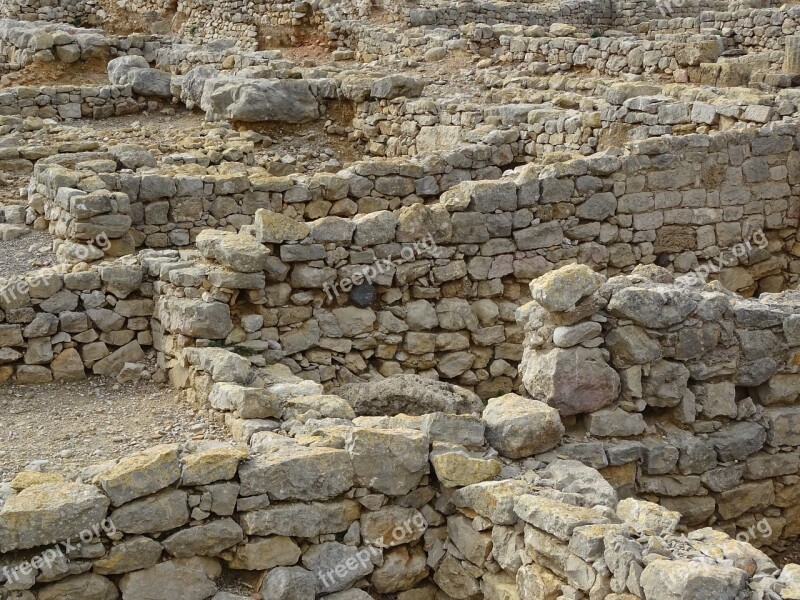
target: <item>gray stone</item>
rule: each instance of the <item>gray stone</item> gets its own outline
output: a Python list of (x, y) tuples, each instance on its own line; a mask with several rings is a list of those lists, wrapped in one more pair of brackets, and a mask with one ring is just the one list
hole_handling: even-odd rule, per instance
[(416, 487), (428, 469), (428, 438), (420, 432), (409, 430), (381, 430), (355, 429), (345, 435), (345, 448), (350, 455), (357, 482), (361, 485), (382, 493), (395, 496), (405, 495)]
[(324, 534), (344, 532), (360, 517), (360, 504), (352, 499), (331, 502), (287, 503), (242, 513), (240, 517), (240, 524), (246, 534), (263, 536), (272, 535), (311, 538)]
[(242, 497), (266, 493), (274, 500), (320, 500), (333, 498), (352, 488), (353, 478), (353, 469), (347, 451), (328, 448), (308, 448), (300, 446), (288, 446), (266, 454), (253, 456), (239, 467)]
[(306, 123), (316, 120), (320, 115), (320, 106), (308, 80), (300, 79), (235, 79), (226, 84), (224, 79), (219, 79), (222, 85), (212, 86), (206, 84), (201, 104), (210, 120), (228, 119), (246, 122), (265, 122)]
[[(46, 483), (27, 488), (15, 495), (7, 498), (0, 511), (0, 552), (8, 552), (14, 549), (24, 549), (51, 544), (55, 540), (63, 540), (77, 536), (83, 531), (91, 528), (104, 521), (110, 500), (94, 486), (77, 483)], [(31, 527), (31, 523), (36, 523), (36, 527)]]
[(300, 567), (279, 567), (270, 571), (264, 580), (260, 591), (263, 596), (264, 600), (315, 600), (316, 579), (313, 573)]
[(721, 462), (725, 462), (745, 460), (750, 455), (755, 453), (763, 447), (767, 438), (767, 433), (763, 427), (757, 423), (751, 422), (735, 422), (712, 434), (710, 438)]
[(568, 265), (555, 271), (550, 272), (531, 281), (530, 287), (533, 300), (549, 311), (554, 312), (562, 312), (571, 309), (583, 298), (592, 294), (599, 289), (604, 280), (603, 276), (593, 271), (585, 265)]
[(486, 425), (486, 436), (490, 445), (506, 457), (513, 458), (523, 458), (549, 450), (559, 444), (564, 433), (565, 429), (556, 410), (539, 401), (525, 398), (514, 393), (490, 399), (483, 415)]
[(532, 396), (543, 401), (557, 409), (564, 416), (592, 412), (601, 408), (617, 398), (620, 392), (620, 378), (616, 371), (606, 363), (600, 350), (580, 347), (566, 349), (556, 348), (544, 351), (526, 349), (520, 369), (525, 387)]
[(634, 436), (643, 433), (646, 427), (643, 416), (639, 413), (629, 413), (620, 408), (602, 409), (589, 414), (586, 417), (587, 429), (591, 435), (602, 437), (619, 437)]
[(425, 86), (424, 82), (418, 79), (399, 74), (395, 74), (380, 78), (375, 80), (372, 84), (370, 95), (375, 98), (384, 99), (392, 99), (400, 97), (419, 97)]
[(349, 588), (352, 584), (373, 572), (373, 566), (368, 551), (359, 554), (358, 548), (334, 542), (328, 542), (311, 546), (302, 557), (303, 565), (313, 573), (317, 581), (317, 588), (322, 593), (336, 592)]
[(601, 333), (602, 327), (599, 323), (592, 321), (586, 321), (584, 322), (570, 326), (560, 326), (555, 329), (553, 335), (553, 343), (558, 347), (563, 348), (567, 348), (571, 347), (598, 336)]
[(180, 527), (189, 521), (189, 510), (187, 502), (187, 493), (176, 489), (169, 489), (147, 497), (133, 501), (118, 508), (111, 513), (110, 517), (115, 526), (122, 532), (134, 534), (154, 533), (171, 530)]
[(193, 557), (191, 558), (175, 559), (157, 564), (151, 568), (128, 573), (121, 578), (119, 586), (125, 600), (150, 600), (156, 598), (172, 598), (184, 600), (206, 600), (218, 591), (214, 580), (222, 573), (218, 561), (209, 558)]
[(684, 320), (698, 306), (698, 302), (684, 290), (679, 291), (668, 288), (652, 288), (626, 287), (613, 294), (608, 305), (608, 311), (615, 316), (629, 319), (645, 327), (657, 329), (672, 326)]
[(120, 596), (117, 588), (112, 581), (100, 575), (91, 573), (86, 573), (66, 578), (56, 583), (44, 586), (37, 591), (38, 600), (115, 600)]
[(706, 564), (689, 560), (656, 560), (645, 568), (641, 576), (641, 585), (647, 600), (706, 600), (710, 598), (721, 600), (734, 600), (742, 590), (746, 588), (748, 578), (745, 572), (737, 568)]
[(579, 507), (542, 496), (524, 495), (516, 499), (514, 511), (524, 521), (564, 541), (568, 541), (577, 527), (588, 525), (609, 523), (608, 519), (600, 513), (589, 508)]
[(399, 375), (376, 382), (349, 384), (335, 389), (330, 392), (343, 398), (353, 407), (356, 414), (364, 416), (379, 415), (387, 415), (391, 416), (399, 414), (420, 415), (436, 412), (459, 414), (479, 414), (483, 408), (483, 404), (478, 396), (458, 386), (421, 377), (417, 375)]
[(242, 528), (233, 519), (224, 518), (210, 521), (177, 532), (167, 538), (163, 542), (164, 549), (173, 556), (183, 558), (194, 556), (214, 556), (226, 549), (237, 544), (243, 540)]
[(102, 575), (114, 575), (151, 568), (157, 564), (162, 552), (162, 547), (160, 543), (148, 537), (142, 536), (133, 536), (110, 548), (106, 556), (93, 562), (93, 571)]

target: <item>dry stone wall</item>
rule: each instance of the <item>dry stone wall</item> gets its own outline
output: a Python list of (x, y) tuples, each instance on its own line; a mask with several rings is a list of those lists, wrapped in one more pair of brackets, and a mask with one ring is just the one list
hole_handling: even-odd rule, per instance
[(112, 36), (100, 29), (88, 29), (62, 24), (22, 21), (11, 19), (0, 19), (0, 53), (8, 63), (24, 67), (34, 61), (47, 62), (57, 61), (67, 64), (83, 61), (103, 59), (119, 55), (142, 55), (151, 61), (160, 45), (158, 38), (143, 34), (134, 34), (122, 37)]
[[(531, 283), (532, 301), (518, 310), (518, 320), (525, 329), (525, 349), (520, 369), (524, 386), (532, 396), (558, 409), (576, 432), (585, 432), (582, 440), (561, 448), (561, 452), (602, 469), (643, 496), (681, 513), (686, 526), (712, 525), (732, 533), (764, 519), (774, 539), (798, 535), (795, 492), (796, 474), (800, 460), (796, 401), (800, 392), (797, 327), (800, 308), (796, 291), (762, 295), (758, 300), (742, 298), (717, 285), (704, 285), (700, 273), (677, 277), (657, 266), (637, 267), (631, 275), (606, 278), (578, 264), (549, 273)], [(635, 447), (642, 452), (643, 462), (639, 471), (617, 469), (604, 456)]]
[(22, 87), (8, 88), (0, 92), (0, 115), (7, 116), (33, 117), (44, 119), (75, 119), (90, 118), (97, 119), (136, 113), (141, 108), (134, 97), (130, 86), (109, 85), (105, 86), (62, 86)]
[(0, 349), (0, 379), (4, 382), (12, 379), (21, 384), (41, 383), (51, 381), (73, 381), (84, 379), (89, 372), (100, 375), (118, 376), (126, 363), (141, 363), (145, 357), (143, 349), (152, 345), (150, 320), (153, 310), (152, 285), (144, 281), (142, 268), (132, 259), (123, 259), (118, 262), (91, 269), (68, 271), (53, 269), (34, 270), (23, 277), (3, 281), (0, 290)]
[[(175, 179), (145, 171), (116, 174), (119, 189), (88, 191), (111, 160), (77, 171), (50, 166), (41, 169), (31, 199), (58, 234), (78, 240), (59, 247), (65, 256), (126, 252), (152, 234), (150, 245), (195, 241), (206, 264), (198, 264), (196, 251), (164, 255), (173, 266), (148, 265), (148, 272), (156, 281), (156, 321), (171, 341), (156, 346), (166, 365), (199, 338), (233, 342), (257, 341), (258, 350), (277, 350), (292, 368), (324, 382), (344, 382), (373, 370), (385, 376), (408, 371), (424, 372), (474, 388), (484, 397), (518, 388), (521, 333), (512, 313), (528, 296), (523, 284), (557, 267), (576, 261), (611, 275), (632, 270), (638, 264), (661, 264), (679, 273), (705, 271), (728, 288), (747, 295), (779, 291), (796, 282), (800, 269), (797, 241), (796, 125), (774, 124), (764, 128), (649, 140), (632, 144), (627, 155), (605, 154), (550, 166), (528, 165), (515, 176), (498, 180), (463, 182), (441, 194), (441, 183), (421, 165), (394, 161), (365, 163), (339, 175), (315, 175), (309, 183), (265, 176), (257, 180), (220, 168), (214, 182), (188, 175)], [(292, 200), (314, 205), (313, 189), (328, 203), (326, 216), (304, 223)], [(182, 223), (169, 215), (190, 207), (199, 214), (208, 209), (216, 221)], [(350, 202), (356, 218), (339, 217), (332, 207)], [(99, 248), (95, 236), (105, 233), (109, 247)], [(211, 223), (242, 232), (205, 230)], [(430, 203), (419, 202), (423, 190), (429, 190)], [(245, 205), (253, 208), (254, 218), (242, 213)], [(185, 191), (171, 200), (179, 184)], [(263, 189), (248, 192), (253, 181)], [(209, 334), (203, 323), (215, 323)]]
[[(575, 461), (548, 458), (546, 452), (558, 446), (564, 431), (555, 408), (512, 394), (493, 399), (484, 410), (478, 398), (458, 389), (412, 377), (340, 388), (337, 395), (323, 395), (320, 385), (295, 378), (286, 367), (254, 368), (248, 360), (217, 348), (187, 350), (194, 393), (228, 415), (234, 430), (248, 445), (199, 444), (157, 446), (122, 459), (87, 468), (76, 482), (67, 482), (52, 474), (22, 473), (1, 488), (0, 547), (3, 553), (2, 581), (16, 600), (145, 598), (173, 596), (240, 600), (243, 596), (217, 592), (217, 579), (228, 569), (251, 571), (265, 597), (277, 599), (339, 597), (367, 600), (370, 594), (398, 594), (431, 600), (442, 593), (455, 598), (527, 598), (533, 589), (553, 598), (566, 592), (579, 597), (664, 599), (712, 597), (722, 592), (732, 599), (766, 591), (770, 598), (791, 598), (799, 582), (794, 564), (779, 570), (764, 553), (721, 532), (704, 529), (682, 536), (676, 534), (680, 514), (649, 502), (624, 497), (594, 469)], [(617, 464), (637, 466), (636, 452), (615, 453)], [(375, 408), (385, 416), (369, 416)]]

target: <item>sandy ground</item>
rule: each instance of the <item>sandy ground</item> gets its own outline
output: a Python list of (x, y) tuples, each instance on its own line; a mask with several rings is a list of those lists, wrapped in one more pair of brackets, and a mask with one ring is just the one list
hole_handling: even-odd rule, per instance
[(109, 378), (94, 377), (88, 380), (72, 383), (55, 383), (30, 386), (0, 386), (0, 480), (8, 480), (25, 467), (62, 473), (66, 476), (75, 474), (87, 466), (120, 457), (155, 444), (204, 439), (230, 440), (227, 430), (213, 425), (180, 398), (176, 390), (149, 382), (141, 382), (122, 385)]

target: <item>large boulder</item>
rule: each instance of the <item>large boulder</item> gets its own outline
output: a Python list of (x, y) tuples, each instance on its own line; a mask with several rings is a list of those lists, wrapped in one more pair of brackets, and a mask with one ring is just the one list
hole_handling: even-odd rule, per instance
[(559, 444), (565, 431), (557, 410), (539, 401), (526, 398), (512, 393), (490, 399), (483, 415), (486, 425), (486, 436), (490, 445), (506, 457), (513, 458), (523, 458), (549, 450)]
[(241, 79), (237, 80), (207, 80), (205, 87), (201, 106), (206, 110), (208, 120), (228, 119), (246, 122), (262, 122), (273, 121), (289, 123), (308, 123), (320, 117), (320, 105), (312, 90), (311, 84), (307, 80), (289, 79)]
[(137, 68), (141, 69), (145, 69), (149, 68), (149, 64), (143, 56), (135, 55), (126, 55), (114, 59), (108, 62), (107, 66), (107, 70), (110, 82), (115, 85), (119, 85), (124, 84), (123, 81), (130, 71)]
[(216, 593), (217, 587), (213, 580), (221, 575), (221, 568), (219, 562), (210, 558), (193, 557), (191, 558), (175, 559), (160, 563), (151, 568), (128, 573), (121, 578), (119, 586), (126, 600), (150, 600), (156, 598), (179, 598), (183, 600), (206, 600)]
[(132, 69), (124, 78), (124, 83), (130, 84), (134, 94), (149, 97), (155, 97), (167, 99), (172, 99), (171, 87), (172, 77), (169, 73), (156, 69), (148, 68), (146, 69)]
[(683, 560), (657, 560), (648, 565), (642, 573), (640, 581), (646, 598), (650, 600), (706, 600), (712, 598), (716, 600), (734, 600), (740, 592), (746, 589), (748, 578), (746, 572), (737, 568), (705, 564), (699, 561)]
[(376, 382), (348, 384), (330, 392), (345, 399), (353, 408), (356, 414), (362, 416), (393, 416), (402, 413), (410, 415), (422, 415), (435, 412), (457, 414), (480, 413), (484, 407), (479, 397), (473, 393), (454, 385), (429, 379), (416, 375), (399, 375)]
[(48, 483), (30, 487), (7, 499), (0, 512), (0, 552), (7, 552), (14, 549), (25, 549), (53, 543), (54, 540), (65, 540), (95, 526), (104, 521), (110, 500), (94, 486), (77, 483)]
[(618, 373), (605, 362), (601, 350), (594, 348), (573, 347), (568, 349), (554, 348), (547, 350), (525, 350), (521, 367), (523, 383), (530, 394), (555, 408), (564, 416), (593, 412), (605, 406), (618, 397), (620, 390), (620, 379)]
[(384, 99), (392, 99), (400, 97), (416, 97), (420, 96), (425, 86), (425, 82), (421, 80), (405, 75), (398, 74), (394, 74), (375, 80), (372, 85), (370, 95), (375, 98)]
[(584, 264), (572, 264), (547, 273), (533, 280), (529, 285), (533, 300), (549, 311), (554, 312), (562, 312), (571, 309), (583, 298), (592, 294), (599, 289), (605, 278)]
[(149, 63), (143, 57), (134, 55), (115, 58), (108, 63), (107, 68), (109, 79), (113, 85), (123, 85), (130, 84), (134, 94), (164, 98), (172, 98), (171, 87), (172, 76), (168, 72), (150, 68)]
[(219, 75), (219, 71), (215, 68), (204, 65), (200, 65), (191, 69), (183, 78), (181, 85), (180, 98), (189, 110), (200, 105), (204, 90), (206, 81)]

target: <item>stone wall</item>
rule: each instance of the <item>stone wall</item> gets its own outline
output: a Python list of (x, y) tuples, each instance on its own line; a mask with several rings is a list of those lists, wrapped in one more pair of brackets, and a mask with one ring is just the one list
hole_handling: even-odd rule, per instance
[[(723, 592), (730, 598), (766, 589), (776, 598), (791, 598), (800, 577), (794, 564), (779, 570), (762, 551), (710, 529), (676, 536), (680, 514), (649, 502), (624, 497), (593, 468), (546, 454), (557, 447), (564, 431), (555, 408), (512, 394), (493, 399), (484, 410), (478, 398), (462, 390), (412, 377), (340, 388), (335, 395), (322, 395), (321, 386), (296, 379), (286, 368), (258, 368), (240, 356), (212, 348), (186, 352), (194, 393), (230, 415), (233, 431), (250, 445), (198, 444), (157, 446), (114, 462), (87, 468), (76, 482), (66, 482), (56, 474), (23, 472), (1, 488), (0, 545), (3, 555), (2, 579), (18, 600), (71, 600), (168, 597), (209, 598), (217, 593), (217, 578), (231, 569), (250, 572), (268, 599), (319, 598), (339, 591), (356, 600), (370, 598), (364, 588), (380, 595), (404, 593), (430, 600), (444, 592), (451, 598), (526, 599), (533, 589), (552, 599), (565, 592), (602, 599), (616, 595), (654, 600), (711, 596)], [(618, 466), (637, 465), (636, 451), (613, 453)], [(239, 600), (245, 597), (221, 593), (214, 598)], [(63, 554), (64, 541), (73, 543), (71, 553)]]
[[(324, 381), (346, 381), (365, 373), (427, 372), (475, 389), (484, 397), (517, 388), (520, 334), (512, 313), (528, 296), (523, 284), (557, 267), (578, 261), (610, 275), (632, 270), (635, 265), (658, 263), (683, 274), (716, 263), (722, 267), (712, 278), (745, 295), (778, 291), (795, 283), (800, 272), (797, 244), (796, 126), (783, 123), (763, 128), (648, 140), (631, 144), (627, 155), (602, 154), (549, 166), (530, 164), (513, 177), (460, 183), (442, 194), (442, 181), (411, 161), (363, 163), (338, 174), (315, 175), (310, 181), (264, 176), (249, 179), (243, 170), (218, 169), (213, 181), (188, 173), (176, 178), (145, 172), (113, 174), (114, 188), (85, 192), (98, 178), (95, 164), (77, 171), (51, 166), (37, 170), (37, 183), (32, 189), (31, 206), (49, 219), (55, 232), (86, 240), (105, 232), (114, 252), (123, 252), (151, 236), (152, 246), (196, 241), (208, 264), (194, 264), (197, 254), (168, 257), (191, 275), (150, 268), (150, 275), (161, 280), (158, 292), (170, 297), (159, 322), (177, 341), (177, 350), (203, 339), (273, 342), (293, 369)], [(212, 337), (170, 317), (187, 298), (198, 299), (207, 291), (235, 307), (233, 316), (217, 322)], [(169, 216), (187, 210), (214, 216), (204, 223)], [(63, 253), (76, 256), (88, 247), (63, 243)], [(251, 313), (259, 326), (250, 331), (238, 321)], [(328, 216), (301, 223), (309, 210), (320, 210)], [(200, 230), (209, 226), (241, 229), (241, 234)], [(160, 346), (168, 361), (179, 355)], [(351, 206), (342, 218), (334, 207)], [(368, 269), (372, 285), (363, 285)]]
[[(567, 266), (531, 282), (533, 301), (518, 310), (518, 321), (525, 329), (525, 349), (520, 369), (524, 386), (532, 396), (558, 409), (580, 441), (558, 451), (609, 471), (632, 486), (643, 496), (681, 513), (686, 526), (710, 524), (732, 533), (755, 521), (768, 521), (773, 538), (798, 536), (797, 501), (800, 455), (798, 431), (800, 378), (797, 366), (800, 351), (800, 298), (795, 290), (745, 300), (718, 285), (704, 285), (702, 273), (677, 277), (659, 266), (637, 267), (632, 274), (607, 279), (583, 266)], [(643, 453), (644, 461), (639, 472), (614, 469), (599, 450), (604, 447), (607, 453), (635, 447)]]
[(400, 4), (406, 25), (411, 27), (426, 26), (460, 26), (468, 23), (536, 25), (549, 26), (555, 23), (575, 25), (590, 32), (594, 29), (602, 30), (613, 24), (612, 10), (614, 6), (610, 3), (590, 0), (568, 3), (553, 2), (533, 3), (521, 1), (463, 2), (444, 5), (430, 0), (425, 0), (404, 6)]
[(689, 18), (696, 19), (701, 12), (708, 11), (728, 11), (731, 3), (727, 0), (691, 0), (675, 2), (650, 0), (612, 0), (610, 4), (613, 17), (613, 27), (634, 28), (642, 23), (650, 22), (665, 19), (678, 19)]
[(10, 19), (1, 19), (0, 24), (0, 55), (10, 64), (24, 66), (34, 61), (43, 62), (56, 61), (71, 64), (80, 61), (103, 60), (121, 55), (142, 55), (148, 60), (153, 60), (156, 51), (160, 46), (160, 41), (153, 36), (138, 34), (122, 37), (112, 36), (100, 29), (86, 29), (68, 25), (39, 22), (32, 23)]
[(99, 0), (77, 0), (53, 2), (49, 0), (9, 0), (0, 6), (0, 16), (13, 19), (18, 19), (26, 21), (54, 21), (79, 25), (83, 24), (96, 25), (101, 24), (104, 13), (98, 14), (102, 9)]
[(152, 285), (144, 281), (141, 267), (133, 259), (123, 259), (118, 262), (84, 270), (44, 269), (30, 272), (23, 277), (0, 282), (0, 382), (12, 379), (20, 384), (79, 380), (85, 378), (87, 371), (100, 375), (118, 376), (125, 363), (139, 363), (145, 358), (143, 348), (152, 345), (149, 320), (153, 310)]
[[(438, 195), (465, 180), (499, 177), (502, 173), (500, 166), (510, 163), (512, 156), (502, 146), (468, 145), (457, 151), (432, 155), (425, 160), (398, 159), (356, 164), (336, 174), (321, 173), (310, 176), (271, 177), (263, 168), (226, 164), (202, 168), (199, 164), (156, 167), (156, 158), (144, 149), (123, 145), (70, 164), (43, 163), (35, 172), (29, 188), (29, 203), (36, 227), (48, 227), (56, 237), (80, 243), (81, 237), (71, 234), (69, 227), (72, 220), (84, 221), (112, 213), (110, 201), (96, 207), (97, 214), (75, 214), (66, 199), (78, 193), (81, 198), (91, 191), (95, 198), (123, 194), (124, 200), (117, 204), (116, 214), (126, 217), (115, 224), (111, 239), (127, 237), (130, 248), (144, 245), (155, 248), (190, 245), (202, 229), (211, 227), (235, 230), (252, 223), (256, 209), (266, 208), (293, 218), (316, 219), (326, 216), (351, 216), (376, 210), (397, 209), (402, 205), (425, 200), (434, 201)], [(237, 145), (229, 141), (223, 158), (235, 160), (252, 152), (252, 143), (243, 142), (236, 157)], [(152, 168), (134, 173), (114, 172), (120, 168), (138, 168), (143, 166)]]
[(134, 98), (130, 85), (82, 86), (59, 85), (59, 86), (23, 87), (6, 88), (0, 92), (0, 115), (5, 116), (35, 117), (45, 119), (75, 119), (90, 118), (97, 119), (130, 114), (139, 112), (140, 105)]

